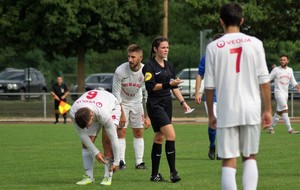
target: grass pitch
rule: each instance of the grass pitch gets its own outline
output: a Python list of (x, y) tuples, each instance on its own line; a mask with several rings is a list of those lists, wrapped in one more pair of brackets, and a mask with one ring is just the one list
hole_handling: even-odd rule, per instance
[[(150, 189), (162, 190), (175, 189), (184, 189), (211, 190), (220, 189), (221, 167), (221, 162), (216, 160), (212, 161), (207, 158), (208, 144), (207, 129), (206, 125), (185, 124), (175, 125), (177, 137), (176, 145), (177, 157), (177, 168), (183, 180), (175, 184), (169, 183), (154, 183), (149, 181), (151, 163), (150, 156), (153, 134), (151, 129), (145, 131), (145, 153), (144, 160), (149, 169), (142, 171), (138, 171), (134, 169), (134, 154), (132, 142), (132, 134), (131, 129), (128, 129), (127, 136), (127, 149), (126, 153), (127, 171), (119, 171), (114, 175), (112, 186), (108, 187), (99, 186), (103, 175), (103, 166), (95, 162), (94, 175), (96, 179), (96, 183), (88, 186), (78, 186), (74, 184), (84, 174), (81, 157), (81, 146), (80, 141), (73, 129), (72, 125), (32, 124), (0, 124), (0, 139), (1, 149), (0, 162), (1, 166), (0, 179), (0, 189), (7, 190), (21, 189), (40, 190), (55, 190), (74, 189), (78, 190), (113, 189), (131, 190)], [(259, 184), (258, 189), (265, 190), (295, 190), (300, 188), (300, 135), (289, 135), (283, 125), (278, 125), (276, 128), (276, 135), (268, 135), (266, 131), (262, 131), (261, 138), (260, 154), (258, 155), (259, 177)], [(164, 154), (163, 154), (160, 171), (165, 178), (169, 179), (169, 174), (167, 162)], [(238, 188), (242, 189), (241, 183), (242, 165), (240, 161), (237, 176)], [(101, 148), (100, 139), (96, 139), (97, 146)], [(294, 125), (295, 129), (300, 129), (300, 125)]]

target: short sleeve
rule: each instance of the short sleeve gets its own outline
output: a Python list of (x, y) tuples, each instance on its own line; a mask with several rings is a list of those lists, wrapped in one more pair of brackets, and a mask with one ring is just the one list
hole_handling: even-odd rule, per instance
[(150, 62), (148, 62), (143, 68), (142, 70), (144, 77), (146, 89), (148, 91), (152, 91), (153, 87), (154, 88), (156, 84), (155, 79), (155, 75), (153, 69), (150, 64)]
[(209, 45), (207, 48), (206, 52), (205, 65), (205, 72), (204, 76), (205, 80), (204, 83), (205, 89), (214, 89), (215, 87), (214, 73), (214, 69), (213, 54), (211, 48), (212, 46)]
[(198, 74), (203, 78), (204, 78), (205, 68), (205, 56), (203, 56), (200, 61), (198, 67)]
[(260, 41), (258, 41), (257, 54), (256, 53), (257, 65), (257, 74), (259, 82), (259, 84), (264, 84), (269, 82), (270, 80), (269, 72), (267, 66), (266, 62), (265, 53), (262, 42)]

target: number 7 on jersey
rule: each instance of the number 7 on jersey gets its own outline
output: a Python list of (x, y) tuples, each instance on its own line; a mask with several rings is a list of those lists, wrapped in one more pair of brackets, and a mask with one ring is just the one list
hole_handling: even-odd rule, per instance
[(237, 47), (239, 48), (234, 48), (230, 49), (230, 53), (233, 54), (237, 54), (236, 61), (236, 73), (239, 73), (240, 71), (240, 63), (242, 51), (242, 47)]

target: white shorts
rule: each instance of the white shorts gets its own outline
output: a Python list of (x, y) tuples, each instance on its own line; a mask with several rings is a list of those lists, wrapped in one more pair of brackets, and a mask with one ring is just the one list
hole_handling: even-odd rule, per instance
[(259, 123), (259, 125), (246, 125), (233, 127), (223, 128), (217, 128), (218, 144), (218, 156), (222, 158), (235, 158), (240, 156), (241, 152), (244, 157), (248, 157), (253, 154), (257, 154), (259, 149), (260, 135), (261, 128)]
[[(103, 126), (103, 125), (99, 124), (101, 123), (96, 122), (94, 123), (93, 123), (91, 127), (87, 128), (84, 128), (85, 133), (89, 136), (98, 136), (98, 135), (100, 131)], [(120, 105), (116, 105), (116, 107), (112, 110), (111, 115), (112, 118), (115, 125), (118, 126), (119, 126), (119, 123), (121, 114), (121, 110)]]
[(126, 119), (126, 123), (124, 127), (125, 128), (127, 128), (128, 124), (132, 127), (130, 128), (143, 128), (144, 118), (144, 111), (143, 106), (142, 104), (130, 105), (124, 105), (123, 103), (123, 108)]
[[(216, 118), (217, 118), (217, 102), (214, 102), (213, 107), (213, 111)], [(208, 116), (208, 112), (207, 103), (208, 102), (204, 101), (205, 111), (206, 109), (206, 113)]]
[(284, 110), (288, 110), (288, 105), (287, 100), (288, 102), (288, 97), (276, 97), (277, 107), (276, 106), (276, 111), (280, 111), (279, 112)]

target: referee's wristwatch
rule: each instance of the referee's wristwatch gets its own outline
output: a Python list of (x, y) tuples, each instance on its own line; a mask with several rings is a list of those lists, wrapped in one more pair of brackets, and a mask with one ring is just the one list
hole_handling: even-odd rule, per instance
[(185, 100), (184, 100), (180, 102), (181, 107), (185, 101), (186, 102)]

